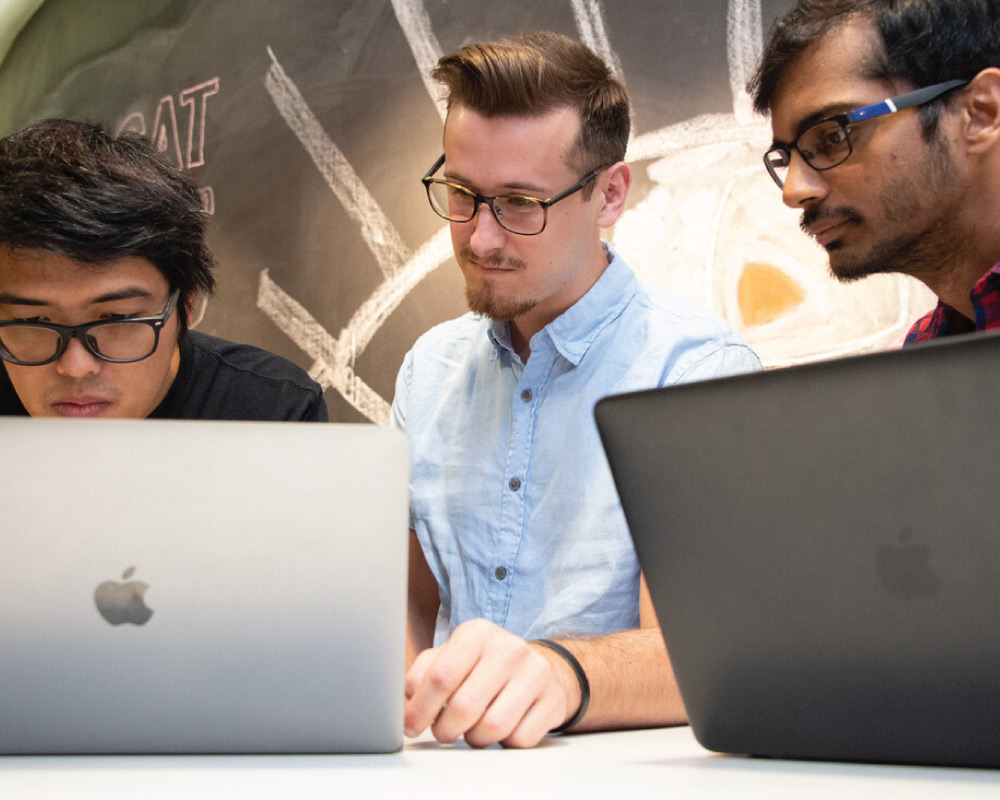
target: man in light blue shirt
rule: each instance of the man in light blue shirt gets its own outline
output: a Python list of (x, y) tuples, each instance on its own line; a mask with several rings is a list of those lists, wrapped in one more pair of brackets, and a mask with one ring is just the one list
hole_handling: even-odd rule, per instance
[(408, 433), (412, 454), (410, 603), (406, 727), (412, 736), (429, 726), (439, 740), (530, 747), (553, 729), (590, 729), (680, 723), (686, 718), (594, 423), (593, 405), (606, 394), (695, 380), (760, 368), (756, 356), (719, 316), (641, 285), (619, 255), (600, 239), (600, 230), (614, 224), (624, 207), (632, 176), (623, 160), (630, 126), (626, 90), (587, 47), (555, 34), (531, 34), (505, 42), (467, 46), (440, 61), (434, 76), (450, 90), (443, 155), (423, 179), (432, 208), (449, 222), (471, 314), (436, 327), (419, 339), (398, 376), (392, 421)]

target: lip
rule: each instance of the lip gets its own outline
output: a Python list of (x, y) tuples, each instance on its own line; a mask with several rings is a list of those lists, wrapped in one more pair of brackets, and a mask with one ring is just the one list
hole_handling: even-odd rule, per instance
[(515, 268), (491, 265), (487, 265), (475, 262), (470, 262), (470, 266), (481, 275), (489, 277), (494, 276), (498, 276), (510, 274), (519, 271)]
[(850, 221), (845, 219), (841, 219), (833, 222), (826, 221), (809, 226), (809, 234), (822, 246), (826, 246), (843, 232)]
[(56, 401), (50, 405), (57, 415), (65, 417), (84, 418), (100, 416), (112, 405), (111, 401), (100, 398), (84, 397), (86, 398), (73, 398)]

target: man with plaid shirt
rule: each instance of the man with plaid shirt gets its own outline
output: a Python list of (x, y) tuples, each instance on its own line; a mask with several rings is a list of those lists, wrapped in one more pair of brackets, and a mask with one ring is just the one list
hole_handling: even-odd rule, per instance
[(802, 212), (801, 226), (827, 251), (832, 273), (845, 283), (878, 273), (904, 273), (923, 281), (939, 298), (938, 306), (913, 326), (906, 343), (1000, 327), (1000, 4), (995, 0), (801, 0), (771, 29), (759, 69), (748, 86), (758, 112), (771, 114), (773, 142), (763, 161), (781, 191), (785, 204)]

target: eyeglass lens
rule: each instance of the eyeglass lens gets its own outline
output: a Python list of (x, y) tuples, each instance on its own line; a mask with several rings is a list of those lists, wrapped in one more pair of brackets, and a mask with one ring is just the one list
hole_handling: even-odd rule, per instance
[[(77, 334), (94, 355), (116, 360), (140, 360), (152, 354), (157, 347), (157, 333), (151, 324), (139, 322), (124, 321), (120, 322), (103, 322)], [(25, 364), (39, 364), (51, 360), (59, 352), (62, 336), (58, 331), (45, 327), (22, 324), (0, 329), (0, 343), (14, 359)]]
[[(496, 197), (491, 204), (492, 210), (499, 223), (508, 230), (514, 233), (531, 235), (538, 233), (544, 228), (546, 215), (544, 206), (537, 200), (531, 198), (512, 195)], [(477, 205), (476, 196), (471, 192), (457, 185), (445, 182), (432, 181), (427, 184), (428, 193), (433, 209), (441, 216), (454, 222), (467, 222), (474, 217)]]
[[(846, 129), (837, 121), (825, 120), (804, 131), (796, 140), (795, 147), (806, 162), (814, 169), (821, 170), (829, 169), (842, 163), (848, 158), (851, 152), (851, 147)], [(772, 172), (784, 183), (790, 161), (788, 152), (782, 149), (768, 152), (767, 163)]]

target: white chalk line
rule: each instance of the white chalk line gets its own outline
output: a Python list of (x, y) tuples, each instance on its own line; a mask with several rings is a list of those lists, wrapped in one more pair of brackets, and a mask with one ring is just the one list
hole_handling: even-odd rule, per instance
[(287, 76), (270, 47), (266, 49), (273, 62), (265, 79), (265, 86), (280, 114), (299, 139), (351, 219), (360, 225), (362, 237), (375, 257), (384, 275), (392, 276), (409, 257), (410, 253), (396, 229), (387, 218), (344, 155), (324, 130), (296, 86)]
[(771, 134), (770, 127), (766, 121), (743, 123), (733, 114), (705, 114), (661, 129), (637, 136), (630, 142), (626, 161), (633, 162), (659, 158), (685, 150), (707, 145), (769, 139)]
[(761, 54), (763, 45), (763, 33), (760, 0), (730, 0), (727, 17), (727, 56), (734, 114), (739, 122), (746, 124), (752, 123), (755, 115), (750, 97), (745, 88), (747, 81), (752, 77)]
[(571, 5), (578, 31), (581, 41), (603, 59), (617, 78), (623, 79), (623, 73), (620, 61), (610, 42), (608, 35), (601, 4), (596, 0), (571, 0)]
[(267, 269), (261, 271), (257, 305), (294, 343), (314, 361), (309, 373), (325, 389), (333, 388), (350, 404), (370, 421), (380, 424), (388, 423), (389, 404), (356, 375), (354, 368), (355, 362), (390, 315), (424, 277), (451, 257), (450, 231), (445, 226), (421, 247), (395, 276), (386, 278), (357, 310), (336, 339), (302, 306), (270, 279)]
[(447, 107), (443, 89), (432, 79), (431, 74), (443, 52), (439, 42), (434, 32), (429, 14), (422, 0), (392, 0), (392, 5), (399, 25), (409, 45), (417, 65), (418, 71), (428, 94), (437, 108), (440, 118), (444, 121), (447, 115)]

